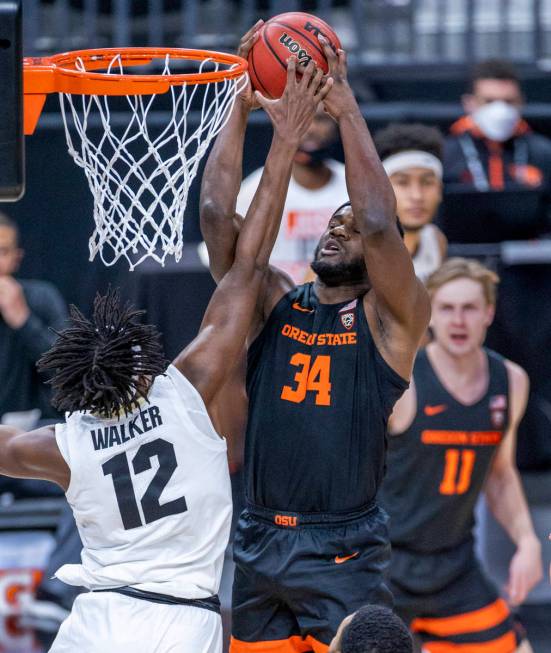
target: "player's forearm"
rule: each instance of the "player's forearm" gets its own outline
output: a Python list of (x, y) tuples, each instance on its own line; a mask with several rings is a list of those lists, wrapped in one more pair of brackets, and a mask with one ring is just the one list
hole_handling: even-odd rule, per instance
[(202, 179), (200, 202), (201, 218), (203, 222), (203, 211), (208, 210), (207, 218), (219, 214), (223, 217), (233, 217), (237, 197), (242, 179), (242, 166), (244, 142), (249, 111), (245, 104), (237, 98), (228, 122), (217, 137), (206, 164)]
[(394, 224), (396, 212), (396, 202), (392, 187), (381, 163), (365, 121), (356, 102), (339, 116), (339, 127), (345, 155), (347, 188), (353, 211), (363, 236), (368, 237), (381, 231)]
[(266, 269), (279, 230), (293, 164), (293, 159), (297, 149), (298, 143), (275, 134), (270, 149), (259, 185), (248, 211), (238, 239), (236, 255), (236, 260), (242, 263), (247, 263), (259, 269)]
[(518, 472), (512, 465), (501, 470), (492, 472), (486, 483), (485, 494), (488, 505), (496, 519), (503, 527), (517, 547), (528, 541), (537, 540)]

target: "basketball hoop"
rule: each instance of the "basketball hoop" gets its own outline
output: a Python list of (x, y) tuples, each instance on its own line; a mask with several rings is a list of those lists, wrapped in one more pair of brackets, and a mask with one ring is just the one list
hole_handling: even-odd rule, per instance
[[(149, 256), (164, 265), (167, 255), (174, 255), (176, 262), (181, 258), (183, 221), (190, 186), (197, 173), (200, 162), (210, 143), (225, 125), (236, 97), (246, 82), (247, 63), (239, 56), (200, 50), (157, 48), (121, 48), (77, 51), (44, 58), (28, 58), (24, 60), (24, 90), (25, 134), (33, 134), (48, 93), (58, 93), (69, 152), (77, 164), (84, 169), (94, 200), (95, 229), (89, 241), (91, 261), (98, 254), (105, 265), (112, 265), (122, 256), (128, 260), (131, 270)], [(170, 106), (166, 123), (156, 132), (148, 122), (157, 97), (167, 94)], [(114, 122), (113, 96), (123, 97), (125, 113), (129, 118), (122, 127)], [(200, 118), (196, 129), (190, 125), (189, 114), (192, 104)], [(136, 74), (136, 67), (152, 66), (156, 74)], [(93, 113), (99, 117), (100, 130), (93, 128)], [(180, 73), (174, 70), (185, 66), (195, 71)]]

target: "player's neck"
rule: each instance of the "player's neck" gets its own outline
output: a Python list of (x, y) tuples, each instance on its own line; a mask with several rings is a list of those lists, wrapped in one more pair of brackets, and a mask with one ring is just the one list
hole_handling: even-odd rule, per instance
[(362, 282), (346, 284), (342, 284), (337, 286), (329, 286), (324, 283), (317, 276), (314, 282), (315, 293), (318, 299), (321, 304), (335, 304), (354, 299), (361, 295), (365, 294), (369, 290), (369, 286), (367, 282)]
[(293, 165), (292, 176), (297, 184), (309, 190), (316, 190), (321, 188), (328, 184), (332, 176), (332, 170), (323, 163), (317, 167), (303, 165), (295, 162)]
[(432, 365), (436, 367), (441, 376), (448, 378), (460, 380), (460, 382), (469, 383), (479, 378), (486, 371), (486, 357), (483, 349), (479, 347), (463, 355), (459, 356), (454, 355), (435, 341), (426, 346), (427, 352)]
[(420, 231), (412, 231), (404, 230), (404, 243), (409, 252), (412, 257), (416, 254), (419, 246), (420, 238)]

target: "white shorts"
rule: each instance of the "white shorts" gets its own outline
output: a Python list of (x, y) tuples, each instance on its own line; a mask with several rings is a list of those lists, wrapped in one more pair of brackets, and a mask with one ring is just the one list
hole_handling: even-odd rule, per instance
[(75, 601), (70, 616), (63, 622), (49, 653), (222, 653), (222, 625), (220, 615), (213, 611), (193, 606), (160, 604), (111, 592), (94, 593), (90, 592), (78, 596)]

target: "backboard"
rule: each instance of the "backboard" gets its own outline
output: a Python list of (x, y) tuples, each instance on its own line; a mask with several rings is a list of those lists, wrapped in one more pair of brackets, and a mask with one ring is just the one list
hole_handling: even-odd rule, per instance
[(24, 193), (24, 151), (22, 85), (22, 51), (21, 6), (18, 0), (0, 0), (0, 78), (1, 82), (0, 98), (0, 201), (17, 201)]

